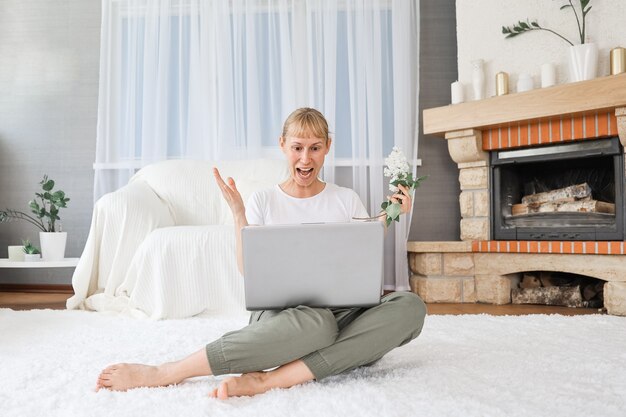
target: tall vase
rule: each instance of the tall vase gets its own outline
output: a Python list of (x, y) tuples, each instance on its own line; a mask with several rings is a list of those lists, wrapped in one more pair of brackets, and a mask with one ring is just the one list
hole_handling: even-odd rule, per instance
[(597, 76), (598, 58), (598, 49), (596, 43), (586, 43), (569, 47), (569, 66), (570, 82), (574, 82), (588, 80), (595, 78)]
[(42, 256), (42, 261), (58, 261), (64, 259), (67, 236), (67, 232), (40, 232), (40, 240)]
[(474, 95), (474, 100), (479, 100), (485, 98), (485, 86), (484, 63), (483, 59), (479, 59), (471, 61), (472, 69), (472, 83)]

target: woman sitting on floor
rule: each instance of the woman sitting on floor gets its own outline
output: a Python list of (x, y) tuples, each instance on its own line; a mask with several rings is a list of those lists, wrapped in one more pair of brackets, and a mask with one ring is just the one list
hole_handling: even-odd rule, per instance
[[(153, 366), (137, 364), (115, 364), (104, 369), (98, 378), (97, 389), (125, 390), (138, 387), (164, 386), (178, 383), (187, 378), (207, 375), (242, 374), (224, 380), (208, 395), (222, 399), (232, 396), (256, 395), (273, 388), (286, 388), (312, 380), (318, 380), (375, 362), (392, 349), (410, 342), (420, 334), (426, 314), (425, 305), (417, 295), (409, 292), (397, 292), (383, 296), (379, 305), (369, 308), (314, 308), (303, 306), (281, 310), (256, 311), (252, 314), (249, 325), (239, 330), (227, 333), (198, 351), (179, 361)], [(321, 181), (318, 177), (331, 144), (326, 120), (318, 110), (301, 107), (286, 119), (279, 144), (289, 163), (290, 178), (283, 183), (252, 195), (245, 207), (233, 178), (223, 179), (215, 168), (214, 176), (232, 212), (235, 223), (238, 266), (242, 273), (241, 229), (246, 225), (292, 224), (312, 222), (349, 222), (355, 217), (368, 217), (367, 212), (354, 190)], [(407, 188), (400, 186), (401, 191), (390, 196), (390, 200), (401, 204), (402, 213), (410, 213), (412, 202)]]

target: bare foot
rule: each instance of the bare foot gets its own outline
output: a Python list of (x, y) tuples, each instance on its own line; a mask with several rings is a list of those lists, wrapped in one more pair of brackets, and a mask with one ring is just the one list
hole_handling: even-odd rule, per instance
[(137, 364), (115, 364), (104, 369), (99, 376), (97, 382), (96, 391), (103, 388), (118, 391), (127, 391), (125, 390), (141, 387), (155, 387), (168, 385), (181, 381), (171, 381), (167, 379), (166, 373), (162, 367), (152, 366)]
[(252, 372), (236, 377), (228, 378), (221, 382), (218, 388), (214, 389), (209, 395), (209, 397), (217, 398), (223, 400), (235, 396), (251, 396), (265, 392), (271, 388), (266, 382), (267, 377), (267, 373), (263, 372)]
[(224, 399), (233, 396), (251, 396), (265, 392), (273, 388), (287, 388), (313, 380), (314, 376), (307, 366), (302, 360), (296, 360), (268, 372), (253, 372), (244, 374), (239, 377), (228, 378), (221, 382), (218, 388), (209, 393), (209, 397)]

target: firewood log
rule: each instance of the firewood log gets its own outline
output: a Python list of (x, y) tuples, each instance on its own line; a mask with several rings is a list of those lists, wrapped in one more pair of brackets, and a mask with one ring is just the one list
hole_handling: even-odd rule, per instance
[(525, 204), (516, 204), (512, 206), (512, 214), (516, 215), (546, 212), (593, 212), (615, 214), (615, 204), (594, 200), (580, 200), (578, 201), (567, 201)]
[(522, 203), (527, 204), (553, 202), (571, 198), (578, 200), (591, 196), (591, 188), (587, 183), (583, 183), (541, 193), (533, 194), (522, 197)]
[(530, 304), (557, 305), (571, 307), (582, 307), (586, 305), (582, 299), (580, 288), (579, 286), (567, 287), (554, 287), (525, 288), (511, 289), (512, 304)]

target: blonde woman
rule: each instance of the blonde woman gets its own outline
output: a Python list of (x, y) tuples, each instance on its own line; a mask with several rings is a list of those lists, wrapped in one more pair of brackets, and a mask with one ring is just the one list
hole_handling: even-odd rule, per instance
[[(375, 362), (392, 349), (405, 344), (417, 337), (421, 332), (426, 314), (425, 305), (419, 297), (410, 292), (397, 292), (383, 296), (379, 305), (369, 308), (314, 308), (303, 306), (281, 310), (255, 311), (251, 316), (249, 325), (239, 330), (227, 333), (198, 351), (179, 361), (153, 366), (137, 364), (115, 364), (104, 369), (98, 378), (97, 389), (125, 390), (140, 387), (164, 386), (178, 383), (190, 377), (231, 374), (242, 374), (224, 380), (209, 395), (223, 400), (231, 396), (251, 396), (275, 388), (286, 388), (313, 380), (318, 380)], [(319, 175), (332, 142), (324, 116), (316, 109), (302, 108), (293, 112), (285, 122), (279, 144), (288, 162), (291, 178), (273, 187), (253, 194), (245, 206), (233, 178), (223, 179), (215, 168), (214, 176), (232, 212), (235, 223), (238, 268), (243, 274), (241, 230), (246, 225), (289, 224), (317, 222), (348, 222), (354, 217), (369, 217), (358, 196), (353, 190), (320, 181)], [(400, 203), (402, 214), (410, 212), (412, 203), (408, 190), (400, 185), (400, 192), (389, 197), (390, 201)]]

